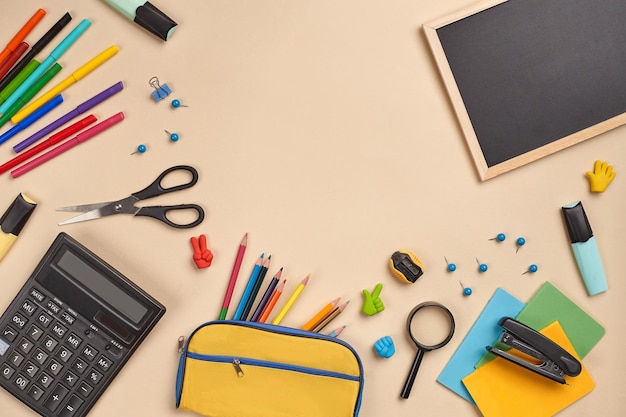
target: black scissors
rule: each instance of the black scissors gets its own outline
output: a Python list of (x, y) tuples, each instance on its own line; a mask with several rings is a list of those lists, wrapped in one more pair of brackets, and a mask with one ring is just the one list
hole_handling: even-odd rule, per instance
[[(116, 201), (61, 207), (56, 209), (57, 211), (80, 212), (84, 213), (59, 223), (61, 225), (95, 219), (116, 214), (131, 214), (137, 216), (147, 216), (159, 220), (172, 227), (183, 229), (199, 225), (204, 219), (204, 210), (198, 204), (186, 204), (163, 206), (154, 206), (138, 207), (134, 204), (139, 201), (159, 196), (164, 194), (189, 188), (195, 185), (198, 180), (198, 173), (195, 168), (185, 165), (179, 165), (168, 168), (159, 175), (154, 182), (142, 190), (134, 193), (127, 197)], [(189, 223), (181, 224), (171, 221), (167, 216), (169, 211), (194, 210), (197, 214), (197, 218)], [(176, 171), (185, 171), (191, 174), (191, 180), (185, 183), (165, 188), (162, 184), (167, 176)]]

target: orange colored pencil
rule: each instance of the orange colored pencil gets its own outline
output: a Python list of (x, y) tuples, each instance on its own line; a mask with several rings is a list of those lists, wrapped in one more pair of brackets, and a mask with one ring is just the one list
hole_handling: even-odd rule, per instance
[(329, 314), (325, 318), (315, 325), (311, 331), (315, 332), (319, 332), (325, 327), (340, 314), (342, 313), (349, 303), (347, 300), (346, 302), (338, 306)]
[(258, 321), (258, 322), (262, 323), (266, 323), (265, 322), (282, 294), (287, 280), (283, 280), (276, 288), (273, 293), (268, 303), (262, 313)]
[(301, 327), (302, 330), (311, 331), (315, 326), (318, 323), (322, 320), (333, 310), (340, 300), (340, 298), (337, 298), (329, 303), (324, 307), (308, 321), (305, 325)]
[(15, 35), (0, 54), (0, 63), (4, 61), (20, 44), (25, 38), (41, 20), (45, 15), (46, 11), (40, 8), (34, 14)]

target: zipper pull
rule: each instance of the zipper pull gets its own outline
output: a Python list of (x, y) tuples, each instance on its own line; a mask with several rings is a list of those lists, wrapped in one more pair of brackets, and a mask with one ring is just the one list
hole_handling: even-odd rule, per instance
[(180, 336), (178, 339), (178, 353), (182, 353), (184, 345), (185, 339), (185, 337), (184, 336)]
[(232, 362), (233, 366), (238, 377), (241, 378), (244, 376), (244, 372), (242, 370), (240, 366), (240, 360), (235, 358)]

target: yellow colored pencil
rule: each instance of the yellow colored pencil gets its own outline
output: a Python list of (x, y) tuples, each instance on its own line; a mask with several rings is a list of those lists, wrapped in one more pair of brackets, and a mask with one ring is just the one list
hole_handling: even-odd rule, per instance
[(288, 300), (278, 314), (271, 323), (275, 325), (279, 325), (284, 318), (287, 313), (293, 305), (304, 289), (308, 283), (311, 274), (308, 274), (299, 284), (294, 291)]
[(42, 95), (30, 104), (14, 115), (11, 119), (12, 123), (17, 123), (29, 115), (51, 99), (78, 81), (86, 76), (105, 62), (118, 52), (118, 49), (114, 44), (97, 55), (75, 71), (68, 77)]
[(340, 300), (340, 298), (337, 298), (329, 303), (324, 307), (315, 315), (303, 326), (300, 328), (303, 330), (311, 331), (316, 324), (322, 320), (333, 310)]

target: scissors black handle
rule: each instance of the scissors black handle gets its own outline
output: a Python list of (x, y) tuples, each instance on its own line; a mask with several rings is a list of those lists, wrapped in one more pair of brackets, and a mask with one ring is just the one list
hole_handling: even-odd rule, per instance
[[(196, 184), (198, 180), (198, 173), (196, 169), (190, 166), (184, 165), (179, 165), (168, 168), (164, 171), (156, 178), (154, 182), (142, 190), (134, 193), (131, 195), (139, 200), (143, 200), (154, 197), (159, 196), (164, 194), (189, 188)], [(169, 187), (164, 187), (162, 184), (163, 180), (170, 174), (176, 171), (188, 171), (191, 175), (191, 179), (189, 182)]]
[[(182, 229), (192, 228), (200, 224), (204, 219), (205, 214), (203, 208), (196, 204), (179, 204), (181, 205), (159, 206), (154, 206), (142, 207), (134, 214), (137, 216), (147, 216), (159, 220), (172, 227)], [(175, 211), (178, 210), (195, 210), (198, 216), (194, 221), (186, 224), (181, 224), (171, 221), (167, 216), (168, 212)]]

